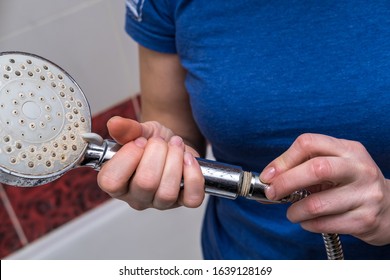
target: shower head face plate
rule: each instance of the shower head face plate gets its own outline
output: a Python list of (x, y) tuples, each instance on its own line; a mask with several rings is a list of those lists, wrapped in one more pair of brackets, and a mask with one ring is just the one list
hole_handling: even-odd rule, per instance
[(32, 186), (52, 181), (79, 163), (82, 159), (88, 144), (83, 140), (82, 135), (91, 131), (91, 115), (89, 105), (81, 89), (68, 73), (53, 63), (41, 57), (27, 53), (15, 52), (2, 52), (0, 58), (0, 181), (8, 184), (26, 186)]

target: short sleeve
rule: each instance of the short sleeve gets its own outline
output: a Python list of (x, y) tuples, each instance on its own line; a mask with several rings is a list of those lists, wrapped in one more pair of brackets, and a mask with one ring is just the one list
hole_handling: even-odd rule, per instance
[(126, 31), (136, 42), (145, 47), (159, 52), (170, 53), (176, 53), (175, 34), (175, 26), (172, 14), (169, 13), (170, 7), (166, 3), (166, 1), (160, 0), (126, 0), (126, 20), (125, 27)]

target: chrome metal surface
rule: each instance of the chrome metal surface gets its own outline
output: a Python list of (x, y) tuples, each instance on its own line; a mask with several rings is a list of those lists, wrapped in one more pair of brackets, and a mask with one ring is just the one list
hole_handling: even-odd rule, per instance
[(100, 170), (102, 165), (107, 161), (111, 159), (120, 148), (121, 146), (115, 142), (110, 140), (104, 140), (101, 144), (89, 143), (88, 147), (85, 154), (84, 159), (81, 163), (81, 166), (87, 166), (92, 168), (98, 171)]
[(217, 162), (209, 160), (198, 158), (197, 160), (199, 164), (205, 179), (205, 190), (208, 194), (212, 194), (212, 195), (234, 199), (239, 195), (241, 189), (243, 177), (243, 171), (240, 167), (232, 165), (224, 164)]

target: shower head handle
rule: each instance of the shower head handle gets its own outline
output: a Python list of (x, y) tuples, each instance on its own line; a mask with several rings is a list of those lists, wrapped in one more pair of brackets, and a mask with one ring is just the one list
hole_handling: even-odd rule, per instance
[[(265, 203), (279, 204), (280, 203), (292, 203), (306, 197), (308, 194), (306, 190), (297, 191), (286, 197), (280, 200), (274, 201), (270, 200), (266, 197), (265, 190), (269, 187), (259, 179), (259, 173), (253, 172), (245, 171), (239, 166), (201, 158), (196, 158), (205, 180), (204, 186), (206, 193), (215, 196), (231, 199), (235, 199), (238, 197), (243, 197)], [(90, 167), (100, 172), (102, 165), (111, 159), (119, 150), (122, 146), (112, 140), (103, 139), (98, 135), (94, 133), (83, 134), (83, 138), (89, 143), (83, 160), (80, 165)], [(181, 188), (184, 188), (184, 179), (181, 183)]]
[(79, 166), (85, 166), (90, 167), (96, 170), (96, 171), (100, 171), (101, 167), (106, 161), (110, 160), (121, 147), (122, 146), (112, 140), (108, 139), (103, 139), (100, 135), (90, 132), (92, 133), (83, 133), (82, 137), (88, 144), (87, 148), (85, 152), (84, 157)]

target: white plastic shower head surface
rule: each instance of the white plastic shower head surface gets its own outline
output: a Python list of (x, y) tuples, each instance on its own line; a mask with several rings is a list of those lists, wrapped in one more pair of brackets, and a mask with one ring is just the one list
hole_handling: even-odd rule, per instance
[(68, 170), (79, 164), (82, 159), (88, 144), (83, 138), (83, 134), (91, 132), (91, 117), (89, 105), (81, 89), (68, 73), (55, 64), (39, 56), (20, 52), (1, 52), (0, 57), (0, 181), (8, 184), (25, 186), (36, 185), (51, 181), (58, 177)]

